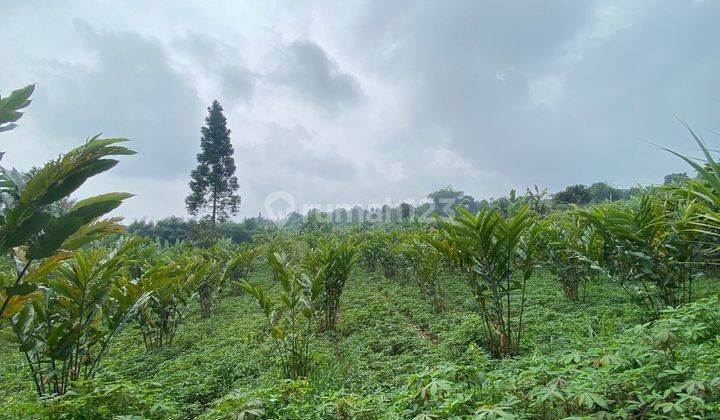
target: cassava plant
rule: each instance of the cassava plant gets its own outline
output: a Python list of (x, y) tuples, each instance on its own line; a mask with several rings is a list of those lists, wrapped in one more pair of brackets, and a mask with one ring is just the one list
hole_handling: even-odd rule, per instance
[(538, 222), (535, 215), (524, 205), (512, 217), (505, 219), (494, 208), (484, 208), (474, 215), (459, 207), (458, 215), (448, 219), (438, 219), (438, 226), (441, 236), (437, 239), (429, 239), (428, 242), (449, 259), (465, 276), (481, 316), (485, 346), (494, 357), (500, 358), (519, 354), (521, 347), (526, 284), (535, 269), (542, 222)]
[(295, 264), (289, 261), (284, 255), (270, 253), (267, 257), (267, 264), (278, 274), (277, 278), (282, 288), (280, 298), (276, 301), (266, 294), (264, 288), (260, 285), (253, 285), (247, 282), (243, 284), (245, 291), (257, 300), (268, 322), (269, 334), (274, 343), (283, 373), (287, 378), (294, 379), (307, 377), (311, 367), (310, 344), (315, 335), (314, 320), (316, 303), (323, 290), (319, 275), (313, 279), (301, 273), (301, 269)]

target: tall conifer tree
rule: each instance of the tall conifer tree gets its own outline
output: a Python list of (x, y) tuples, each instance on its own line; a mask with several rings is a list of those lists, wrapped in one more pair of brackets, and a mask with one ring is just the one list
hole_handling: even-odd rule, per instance
[(210, 221), (214, 229), (217, 221), (227, 220), (229, 216), (237, 213), (240, 203), (240, 197), (237, 193), (238, 183), (235, 173), (234, 150), (230, 141), (230, 131), (227, 127), (227, 121), (223, 113), (223, 108), (216, 99), (208, 109), (208, 115), (205, 120), (206, 125), (201, 129), (201, 153), (197, 154), (198, 166), (191, 172), (190, 194), (185, 201), (188, 212), (194, 216), (204, 214)]

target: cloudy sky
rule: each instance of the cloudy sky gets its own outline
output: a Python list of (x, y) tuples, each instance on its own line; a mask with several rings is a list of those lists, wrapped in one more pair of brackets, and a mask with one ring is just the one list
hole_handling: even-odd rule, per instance
[(569, 184), (604, 180), (623, 187), (660, 182), (666, 173), (686, 169), (681, 162), (647, 143), (657, 143), (688, 153), (695, 153), (688, 136), (674, 116), (684, 119), (711, 143), (718, 143), (720, 115), (720, 1), (439, 1), (435, 2), (375, 1), (125, 1), (121, 2), (4, 0), (0, 8), (0, 37), (3, 47), (0, 69), (1, 93), (37, 81), (35, 100), (18, 128), (0, 137), (5, 165), (27, 168), (69, 149), (95, 134), (128, 137), (139, 153), (85, 186), (80, 195), (116, 190), (137, 193), (119, 212), (127, 217), (155, 219), (183, 214), (188, 178), (199, 149), (199, 131), (209, 102), (217, 98), (223, 104), (230, 125), (243, 203), (240, 217), (264, 212), (266, 197), (281, 190), (295, 198), (296, 206), (354, 204), (367, 205), (421, 198), (428, 192), (448, 184), (480, 198), (496, 197), (534, 184), (555, 191)]

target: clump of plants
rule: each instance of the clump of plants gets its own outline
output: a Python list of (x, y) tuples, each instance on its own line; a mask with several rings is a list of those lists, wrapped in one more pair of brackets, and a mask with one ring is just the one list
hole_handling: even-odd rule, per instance
[(408, 277), (414, 279), (419, 288), (421, 293), (429, 299), (438, 310), (443, 310), (445, 304), (444, 291), (441, 281), (444, 269), (445, 257), (434, 247), (428, 243), (438, 239), (433, 237), (430, 233), (417, 232), (409, 235), (398, 251), (403, 255), (403, 260), (407, 262), (408, 266)]
[(693, 246), (694, 229), (692, 221), (691, 202), (675, 202), (673, 197), (662, 194), (647, 193), (628, 203), (605, 205), (579, 211), (580, 217), (594, 229), (602, 240), (603, 253), (601, 258), (596, 259), (597, 266), (603, 269), (606, 275), (617, 282), (633, 299), (657, 316), (666, 306), (676, 306), (691, 300), (694, 279), (701, 273), (694, 269), (697, 263), (697, 247)]
[(246, 281), (249, 276), (257, 266), (261, 255), (260, 249), (256, 247), (247, 247), (236, 254), (227, 264), (225, 269), (228, 280), (232, 282), (232, 289), (235, 296), (239, 296), (243, 294), (242, 282)]
[(196, 295), (196, 285), (200, 282), (203, 271), (193, 269), (192, 265), (194, 260), (181, 257), (174, 262), (163, 255), (155, 259), (145, 262), (146, 266), (142, 273), (138, 278), (138, 282), (149, 286), (154, 291), (140, 308), (137, 319), (144, 343), (147, 350), (171, 346), (177, 331), (184, 320), (191, 303)]
[(587, 282), (599, 272), (593, 268), (597, 264), (592, 261), (598, 261), (603, 259), (603, 243), (591, 226), (582, 223), (575, 212), (563, 212), (553, 214), (548, 220), (543, 230), (542, 255), (544, 262), (543, 266), (558, 278), (566, 298), (572, 301), (581, 301), (581, 290), (586, 290)]
[[(85, 245), (110, 234), (122, 232), (118, 218), (100, 219), (132, 195), (125, 193), (107, 193), (71, 203), (67, 198), (90, 178), (114, 167), (119, 162), (109, 156), (128, 155), (135, 153), (119, 144), (126, 139), (102, 139), (97, 136), (29, 174), (3, 168), (0, 172), (0, 189), (2, 200), (0, 219), (0, 253), (10, 258), (16, 273), (10, 278), (4, 276), (0, 282), (0, 329), (10, 325), (12, 333), (4, 336), (15, 343), (24, 355), (38, 395), (65, 394), (75, 381), (94, 377), (112, 341), (134, 316), (138, 308), (150, 294), (128, 276), (123, 263), (124, 253), (136, 243), (129, 240), (112, 249), (97, 248), (77, 251)], [(19, 110), (28, 106), (34, 87), (28, 86), (0, 100), (0, 131), (11, 130), (22, 114)]]
[(307, 377), (311, 367), (310, 344), (316, 334), (315, 321), (315, 308), (319, 297), (323, 290), (323, 286), (318, 277), (311, 279), (302, 273), (299, 267), (288, 260), (286, 256), (279, 254), (272, 254), (267, 256), (267, 263), (277, 274), (277, 278), (282, 288), (279, 299), (276, 300), (266, 294), (264, 288), (260, 285), (255, 285), (245, 282), (244, 287), (247, 293), (256, 299), (268, 323), (269, 334), (274, 343), (278, 358), (284, 375), (289, 378), (294, 379)]
[(399, 256), (398, 252), (401, 242), (398, 230), (387, 231), (382, 229), (372, 229), (364, 235), (362, 246), (362, 259), (366, 268), (370, 271), (376, 271), (378, 268), (387, 279), (396, 279), (400, 271)]
[(536, 267), (540, 240), (541, 225), (527, 207), (521, 207), (514, 215), (506, 219), (493, 208), (484, 208), (474, 215), (461, 208), (457, 208), (459, 215), (448, 219), (438, 219), (440, 238), (428, 240), (430, 244), (447, 257), (465, 276), (480, 314), (486, 349), (495, 357), (501, 358), (519, 354), (521, 349), (526, 284)]
[(346, 282), (353, 267), (359, 258), (358, 246), (347, 240), (329, 240), (308, 252), (303, 261), (303, 267), (306, 271), (313, 284), (322, 284), (322, 291), (314, 301), (315, 311), (318, 323), (319, 332), (330, 331), (335, 331), (339, 314), (340, 300)]
[(124, 258), (129, 249), (136, 245), (135, 240), (121, 242), (117, 249), (109, 250), (101, 248), (75, 252), (72, 258), (62, 262), (49, 277), (47, 288), (36, 295), (11, 321), (15, 341), (25, 356), (39, 395), (63, 395), (74, 381), (93, 379), (114, 337), (127, 326), (150, 295), (150, 290), (132, 279), (127, 273)]

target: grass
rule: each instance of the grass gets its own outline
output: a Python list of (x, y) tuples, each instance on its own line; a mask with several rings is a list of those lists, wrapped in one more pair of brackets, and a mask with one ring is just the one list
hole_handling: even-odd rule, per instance
[[(523, 357), (503, 361), (492, 360), (474, 343), (479, 342), (478, 318), (469, 299), (471, 293), (461, 279), (451, 275), (446, 278), (446, 310), (440, 313), (420, 294), (415, 284), (400, 284), (379, 275), (356, 269), (347, 283), (341, 302), (341, 314), (337, 332), (319, 337), (313, 345), (315, 370), (306, 381), (283, 381), (276, 367), (272, 344), (265, 337), (265, 321), (255, 302), (248, 297), (224, 297), (218, 314), (209, 319), (200, 319), (199, 308), (194, 307), (170, 348), (146, 352), (139, 333), (135, 328), (126, 330), (114, 345), (96, 382), (78, 385), (86, 392), (66, 396), (62, 400), (44, 404), (37, 402), (20, 353), (6, 345), (0, 353), (0, 401), (4, 401), (0, 416), (6, 418), (53, 417), (95, 418), (128, 415), (163, 418), (220, 418), (251, 409), (258, 400), (269, 417), (320, 418), (354, 417), (379, 418), (406, 416), (396, 407), (405, 403), (410, 391), (405, 388), (411, 375), (440, 366), (471, 366), (485, 372), (500, 371), (530, 366), (542, 358), (563, 356), (573, 349), (611, 342), (626, 329), (648, 318), (621, 290), (603, 283), (590, 286), (585, 303), (566, 301), (557, 282), (543, 273), (532, 278), (528, 288), (525, 337)], [(252, 281), (266, 283), (271, 294), (279, 292), (267, 267), (253, 274)]]

